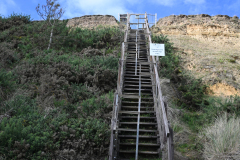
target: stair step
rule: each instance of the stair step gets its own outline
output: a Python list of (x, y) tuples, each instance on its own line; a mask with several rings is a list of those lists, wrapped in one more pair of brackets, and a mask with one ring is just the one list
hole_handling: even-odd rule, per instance
[[(157, 123), (153, 123), (143, 122), (138, 123), (141, 125), (157, 125)], [(119, 122), (119, 124), (139, 124), (136, 122)]]
[[(125, 81), (125, 84), (134, 83), (140, 84), (139, 83), (139, 81)], [(149, 82), (143, 82), (141, 79), (141, 85), (144, 84), (150, 84), (151, 85), (153, 83)]]
[[(123, 128), (119, 128), (116, 130), (121, 131), (126, 131), (129, 132), (127, 131), (132, 132), (137, 132), (137, 129)], [(149, 130), (143, 129), (139, 129), (139, 132), (157, 132), (157, 130)]]
[[(131, 74), (126, 74), (124, 75), (130, 77), (128, 76), (132, 77), (131, 76), (135, 77), (139, 77), (139, 75)], [(144, 75), (141, 77), (147, 77), (152, 75)]]
[[(143, 135), (139, 135), (139, 138), (152, 138), (150, 139), (154, 138), (158, 138), (159, 136)], [(136, 138), (136, 135), (118, 135), (118, 137), (123, 138)]]
[[(153, 94), (151, 93), (142, 93), (141, 96), (151, 96), (152, 98)], [(124, 95), (136, 95), (136, 93), (123, 92)]]
[[(138, 111), (120, 111), (117, 113), (122, 114), (138, 114)], [(155, 111), (140, 111), (140, 114), (145, 113), (155, 113)]]
[[(136, 88), (124, 88), (124, 91), (129, 90), (139, 91), (140, 90)], [(152, 91), (152, 89), (140, 89), (142, 91)]]
[[(127, 77), (123, 77), (126, 79), (132, 80), (132, 82), (138, 82), (139, 84), (139, 78), (135, 78)], [(150, 76), (149, 78), (141, 78), (141, 82), (146, 81), (151, 81), (151, 80)]]
[[(142, 87), (148, 87), (157, 86), (155, 85), (151, 85), (141, 84)], [(132, 87), (136, 86), (134, 87), (139, 87), (139, 85), (134, 85), (126, 84), (128, 85), (125, 84), (124, 86), (134, 86)]]
[[(122, 101), (122, 103), (129, 103), (134, 104), (138, 104), (138, 102), (132, 102), (126, 101)], [(141, 104), (145, 103), (150, 104), (150, 103), (153, 104), (155, 102), (145, 102), (141, 101)]]
[[(148, 143), (138, 143), (139, 146), (160, 146), (160, 144)], [(135, 143), (120, 143), (120, 145), (124, 145), (133, 146), (131, 145), (135, 146), (137, 144)]]
[[(139, 95), (137, 94), (128, 95), (130, 94), (124, 94), (120, 97), (127, 99), (137, 99), (138, 101)], [(151, 100), (149, 99), (153, 100), (153, 97), (151, 96), (146, 95), (148, 96), (142, 96), (141, 94), (141, 99), (144, 100)]]
[[(141, 72), (138, 71), (136, 72), (138, 76), (141, 75), (141, 76), (150, 75), (155, 75), (150, 73), (151, 72), (145, 72), (141, 71)], [(128, 74), (135, 75), (135, 71), (125, 71), (125, 74)]]
[[(138, 109), (138, 107), (130, 106), (122, 106), (121, 108), (134, 109)], [(139, 107), (142, 109), (154, 109), (154, 107)]]
[[(132, 118), (130, 119), (134, 118), (135, 119), (136, 118), (137, 120), (138, 116), (118, 116), (121, 118), (126, 118), (127, 119)], [(141, 119), (156, 119), (156, 117), (142, 117), (140, 116)]]
[[(160, 154), (158, 152), (148, 151), (138, 151), (139, 154)], [(121, 150), (118, 152), (123, 153), (134, 153), (134, 155), (136, 151), (132, 150), (133, 151), (129, 150)]]

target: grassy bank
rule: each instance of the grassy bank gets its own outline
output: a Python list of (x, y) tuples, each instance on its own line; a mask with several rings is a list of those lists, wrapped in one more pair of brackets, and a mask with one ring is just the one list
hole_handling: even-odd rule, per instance
[(102, 26), (92, 30), (78, 28), (72, 30), (66, 27), (67, 21), (58, 21), (54, 29), (53, 35), (53, 39), (50, 50), (47, 50), (50, 34), (51, 27), (44, 22), (32, 22), (30, 16), (14, 14), (8, 17), (0, 17), (0, 57), (1, 61), (0, 80), (0, 159), (40, 159), (65, 158), (84, 156), (86, 158), (97, 157), (103, 160), (107, 155), (107, 151), (109, 144), (109, 137), (110, 113), (112, 109), (113, 99), (113, 90), (116, 88), (118, 61), (120, 54), (120, 48), (119, 44), (123, 41), (123, 32), (118, 28), (106, 28)]
[[(175, 142), (175, 149), (190, 159), (208, 159), (212, 158), (217, 159), (223, 159), (232, 155), (236, 158), (240, 156), (239, 152), (235, 152), (237, 148), (236, 146), (240, 143), (237, 138), (240, 134), (236, 133), (233, 137), (231, 133), (235, 132), (234, 125), (237, 131), (239, 119), (234, 119), (234, 117), (239, 117), (240, 97), (236, 96), (226, 97), (220, 97), (210, 96), (209, 94), (208, 84), (204, 84), (201, 79), (195, 79), (189, 71), (183, 69), (180, 65), (181, 60), (176, 51), (174, 51), (173, 46), (167, 37), (162, 35), (158, 36), (152, 35), (152, 41), (156, 43), (164, 43), (166, 47), (166, 56), (160, 58), (159, 75), (163, 78), (169, 78), (177, 90), (177, 95), (174, 101), (172, 101), (171, 105), (173, 117), (177, 115), (177, 121), (172, 119), (172, 125), (175, 135), (176, 133)], [(229, 126), (231, 127), (226, 127), (224, 132), (218, 132), (221, 130), (218, 126)], [(234, 146), (228, 143), (224, 143), (224, 141), (235, 141)], [(179, 141), (179, 137), (188, 139), (185, 141)], [(189, 131), (187, 137), (181, 134), (185, 134)], [(214, 142), (214, 145), (208, 145)], [(228, 116), (222, 116), (226, 114)]]

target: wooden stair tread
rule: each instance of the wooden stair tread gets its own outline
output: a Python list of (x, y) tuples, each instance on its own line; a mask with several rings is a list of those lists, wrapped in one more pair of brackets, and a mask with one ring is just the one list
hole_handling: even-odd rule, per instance
[[(148, 143), (140, 143), (137, 145), (142, 146), (160, 146), (160, 144)], [(120, 145), (136, 145), (136, 143), (120, 143)]]
[[(150, 151), (140, 151), (139, 149), (138, 153), (141, 154), (160, 154), (158, 152)], [(131, 150), (121, 150), (118, 152), (125, 153), (134, 153), (137, 151)]]
[[(138, 124), (147, 125), (156, 125), (158, 123), (153, 123), (145, 122), (141, 122)], [(121, 124), (137, 124), (137, 122), (118, 122)]]
[[(124, 131), (135, 132), (137, 131), (137, 129), (125, 128), (119, 128), (116, 130), (120, 131)], [(139, 132), (157, 132), (157, 130), (151, 130), (143, 129), (139, 129)]]

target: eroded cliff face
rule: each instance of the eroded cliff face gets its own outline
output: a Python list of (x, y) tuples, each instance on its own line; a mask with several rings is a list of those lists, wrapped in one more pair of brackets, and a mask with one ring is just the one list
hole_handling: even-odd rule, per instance
[(67, 24), (67, 27), (71, 27), (75, 28), (77, 27), (86, 28), (90, 29), (94, 27), (95, 28), (100, 25), (105, 26), (118, 26), (117, 20), (116, 20), (114, 16), (108, 15), (87, 15), (80, 17), (76, 17), (69, 20)]
[[(152, 32), (156, 34), (162, 34), (167, 35), (171, 42), (173, 42), (181, 58), (181, 66), (193, 74), (196, 78), (200, 78), (206, 83), (211, 85), (211, 89), (215, 91), (215, 95), (220, 95), (220, 93), (226, 96), (238, 94), (240, 95), (240, 55), (239, 51), (240, 43), (240, 21), (237, 16), (231, 17), (224, 15), (209, 16), (205, 14), (199, 15), (177, 15), (179, 16), (172, 15), (159, 20), (156, 26), (152, 27)], [(233, 87), (236, 92), (230, 89)]]
[(237, 16), (231, 17), (230, 17), (226, 15), (222, 15), (210, 16), (206, 14), (203, 14), (199, 15), (172, 15), (161, 19), (156, 23), (158, 24), (151, 29), (153, 33), (169, 35), (186, 35), (199, 39), (212, 41), (217, 40), (223, 41), (221, 42), (224, 43), (227, 41), (230, 41), (236, 45), (240, 45), (240, 43), (238, 39), (240, 36), (240, 21), (238, 17)]

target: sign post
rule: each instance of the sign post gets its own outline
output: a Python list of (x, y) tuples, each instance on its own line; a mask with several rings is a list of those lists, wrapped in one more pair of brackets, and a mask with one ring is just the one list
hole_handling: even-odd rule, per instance
[(153, 56), (165, 56), (165, 45), (163, 44), (154, 43), (150, 43), (150, 55)]
[[(156, 61), (156, 66), (158, 69), (158, 57), (161, 56), (165, 56), (165, 45), (163, 44), (154, 43), (150, 43), (150, 56), (156, 56), (157, 60)], [(158, 92), (157, 91), (157, 84), (156, 87), (156, 96)]]

